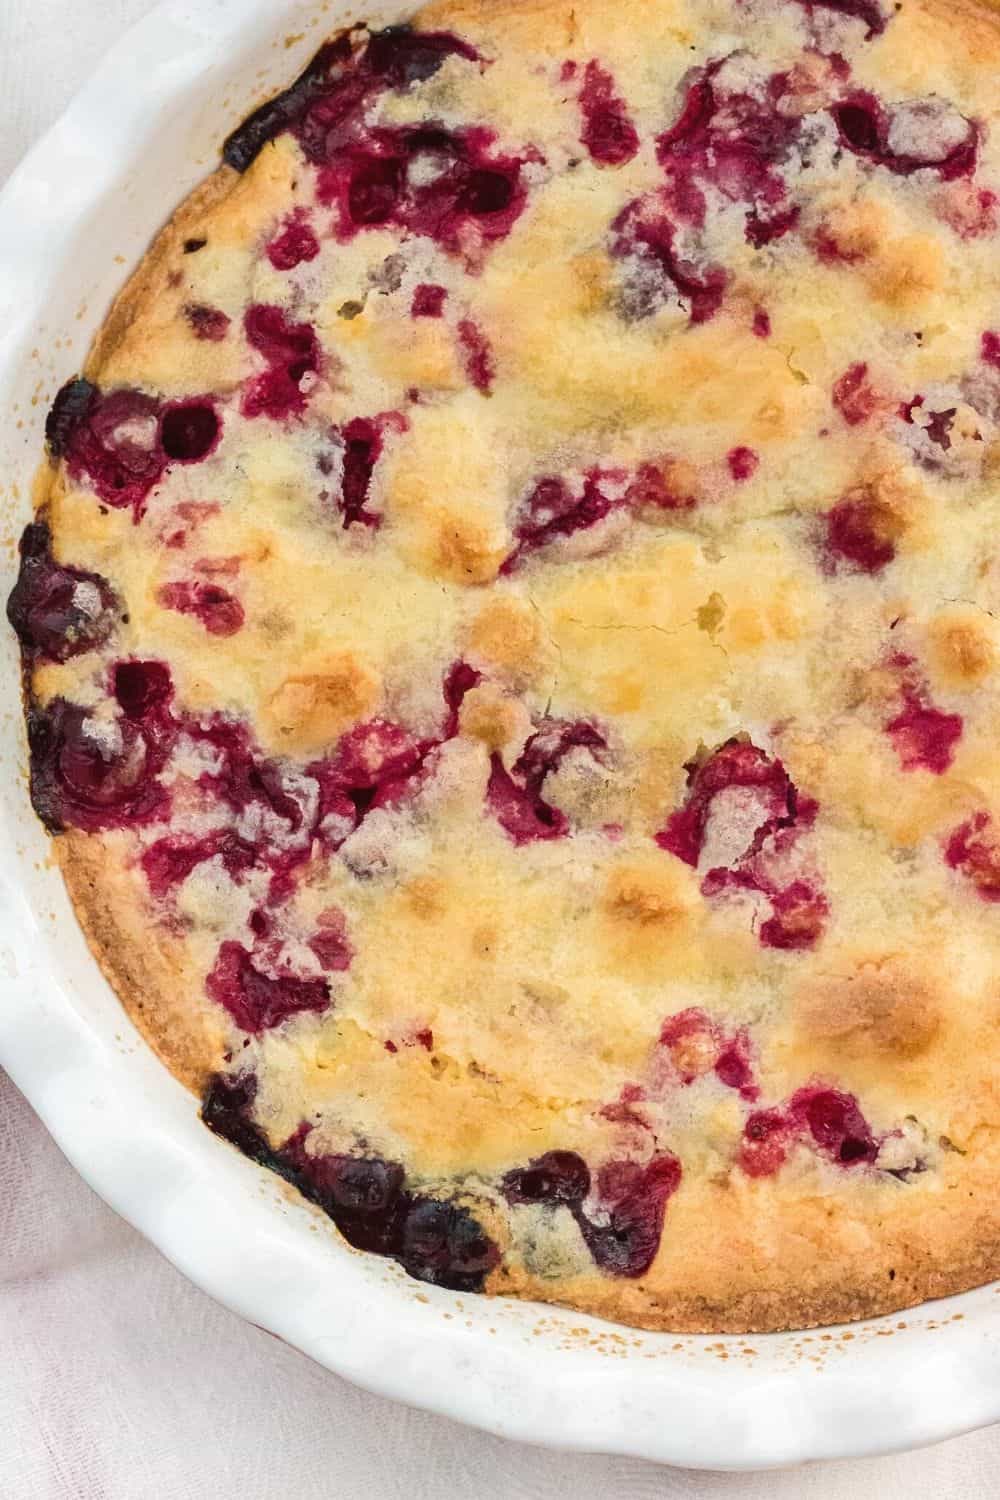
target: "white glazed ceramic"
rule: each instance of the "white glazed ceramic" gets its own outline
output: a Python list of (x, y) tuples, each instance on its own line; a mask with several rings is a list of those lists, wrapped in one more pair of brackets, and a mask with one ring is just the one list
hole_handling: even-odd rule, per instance
[[(212, 1296), (364, 1387), (512, 1437), (564, 1448), (626, 1453), (694, 1467), (747, 1468), (882, 1452), (931, 1442), (1000, 1418), (1000, 1287), (988, 1288), (902, 1316), (815, 1334), (723, 1339), (648, 1335), (536, 1305), (461, 1296), (419, 1286), (392, 1264), (350, 1252), (313, 1210), (286, 1202), (272, 1177), (208, 1134), (197, 1118), (195, 1103), (140, 1041), (89, 955), (27, 800), (14, 641), (2, 631), (0, 674), (0, 1058), (72, 1161), (101, 1195)], [(213, 164), (221, 137), (267, 92), (293, 76), (327, 33), (353, 15), (336, 0), (320, 8), (290, 0), (169, 0), (123, 39), (95, 78), (0, 194), (0, 595), (6, 596), (14, 571), (14, 540), (26, 520), (46, 408), (61, 382), (75, 372), (113, 294), (165, 215)], [(391, 2), (366, 14), (392, 20), (403, 7)]]

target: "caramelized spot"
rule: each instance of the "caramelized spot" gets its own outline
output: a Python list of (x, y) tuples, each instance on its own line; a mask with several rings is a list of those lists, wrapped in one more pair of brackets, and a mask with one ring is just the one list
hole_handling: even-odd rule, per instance
[(604, 908), (613, 921), (630, 927), (647, 928), (672, 927), (684, 919), (698, 900), (693, 880), (678, 867), (669, 867), (665, 861), (646, 860), (618, 866), (611, 871), (604, 893)]
[(490, 583), (497, 577), (504, 555), (504, 549), (496, 546), (486, 526), (472, 518), (456, 513), (442, 513), (427, 542), (426, 562), (434, 574), (451, 582), (469, 585)]
[(315, 668), (288, 675), (263, 705), (265, 725), (275, 745), (288, 751), (315, 753), (330, 745), (355, 724), (374, 715), (381, 698), (381, 685), (376, 672), (350, 652), (333, 654), (315, 664)]
[(513, 596), (495, 595), (484, 604), (472, 623), (469, 635), (469, 646), (473, 654), (488, 664), (504, 668), (515, 674), (531, 674), (538, 663), (541, 634), (538, 615), (532, 607)]
[(520, 701), (505, 694), (494, 686), (485, 684), (472, 688), (467, 694), (461, 707), (460, 722), (463, 735), (482, 742), (493, 752), (524, 741), (530, 731), (530, 717)]
[(955, 608), (939, 614), (931, 624), (929, 631), (931, 645), (929, 657), (931, 667), (945, 685), (958, 688), (975, 686), (989, 676), (996, 662), (996, 647), (989, 627), (991, 623), (983, 611), (970, 608)]
[(794, 1025), (805, 1049), (822, 1048), (826, 1056), (863, 1059), (873, 1051), (889, 1056), (914, 1057), (928, 1050), (941, 1025), (940, 998), (929, 975), (908, 960), (894, 955), (887, 958), (866, 960), (847, 976), (819, 976), (804, 983), (795, 996)]

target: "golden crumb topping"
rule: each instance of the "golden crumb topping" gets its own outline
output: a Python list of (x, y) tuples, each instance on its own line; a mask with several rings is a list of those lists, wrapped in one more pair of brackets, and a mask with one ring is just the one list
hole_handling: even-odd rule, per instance
[(1000, 1265), (996, 1112), (1000, 943), (999, 574), (994, 553), (1000, 518), (1000, 28), (986, 5), (921, 0), (574, 0), (441, 0), (409, 26), (344, 32), (225, 142), (223, 167), (177, 213), (112, 312), (85, 371), (61, 390), (47, 423), (51, 473), (8, 610), (24, 651), (34, 805), (51, 831), (87, 934), (130, 1010), (173, 1069), (202, 1092), (205, 1123), (301, 1189), (358, 1249), (393, 1256), (411, 1275), (449, 1288), (535, 1295), (650, 1327), (763, 1329), (866, 1315), (990, 1278)]

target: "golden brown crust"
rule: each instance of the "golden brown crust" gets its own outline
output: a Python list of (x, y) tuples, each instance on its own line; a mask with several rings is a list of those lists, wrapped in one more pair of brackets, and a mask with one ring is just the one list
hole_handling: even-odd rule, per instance
[(142, 909), (123, 897), (123, 887), (109, 877), (107, 849), (79, 832), (70, 831), (57, 838), (53, 847), (88, 946), (136, 1027), (168, 1068), (196, 1095), (202, 1096), (209, 1076), (221, 1067), (226, 1038), (219, 1017), (193, 999), (191, 977), (178, 965), (176, 952), (149, 924)]
[(158, 235), (115, 300), (90, 350), (83, 374), (97, 381), (134, 324), (152, 309), (163, 288), (170, 269), (183, 251), (184, 241), (194, 234), (207, 216), (220, 206), (240, 180), (232, 168), (224, 165), (196, 187), (175, 211)]
[[(157, 656), (169, 662), (180, 734), (165, 773), (173, 820), (58, 837), (56, 852), (88, 942), (131, 1017), (166, 1064), (195, 1093), (230, 1064), (257, 1073), (256, 1122), (277, 1148), (314, 1119), (316, 1150), (399, 1158), (422, 1191), (472, 1204), (505, 1253), (486, 1290), (550, 1301), (638, 1326), (693, 1332), (767, 1331), (875, 1316), (1000, 1275), (1000, 1156), (995, 1139), (999, 858), (988, 841), (1000, 807), (994, 728), (1000, 705), (1000, 579), (985, 540), (996, 527), (1000, 404), (980, 338), (997, 323), (994, 204), (1000, 30), (991, 6), (918, 0), (877, 36), (819, 6), (746, 7), (744, 49), (719, 61), (715, 38), (735, 25), (730, 6), (635, 0), (612, 14), (605, 0), (442, 0), (419, 23), (462, 34), (489, 65), (455, 61), (372, 106), (385, 131), (428, 120), (495, 128), (497, 154), (524, 152), (525, 208), (493, 243), (464, 227), (454, 244), (378, 222), (347, 231), (294, 137), (280, 135), (242, 176), (223, 166), (178, 209), (116, 301), (85, 367), (95, 386), (150, 391), (159, 406), (208, 395), (226, 415), (218, 457), (170, 467), (134, 517), (71, 465), (53, 466), (41, 492), (58, 560), (114, 580), (125, 614), (110, 645), (63, 663), (36, 661), (28, 687), (42, 714), (63, 699), (86, 707), (107, 739), (112, 661)], [(655, 140), (680, 116), (693, 65), (715, 64), (718, 97), (753, 100), (787, 75), (787, 119), (813, 121), (810, 153), (781, 148), (753, 190), (707, 163), (677, 167), (707, 207), (672, 205), (673, 290), (622, 237), (630, 209), (666, 191)], [(829, 110), (847, 87), (918, 105), (892, 149), (926, 152), (927, 118), (977, 120), (977, 173), (883, 170), (838, 142)], [(358, 827), (323, 826), (310, 767), (371, 721), (401, 724), (430, 757), (404, 789), (352, 786)], [(597, 1265), (593, 1248), (614, 1222), (613, 1169), (679, 1162), (658, 1251), (642, 1271)], [(265, 305), (319, 347), (285, 424), (251, 409), (266, 358), (243, 328), (247, 307)], [(327, 984), (331, 1004), (255, 1028), (224, 993), (226, 944), (248, 951), (271, 983)], [(642, 149), (614, 166), (588, 157), (580, 119), (583, 79), (600, 63), (633, 116)], [(536, 1157), (570, 1149), (591, 1166), (587, 1203), (525, 1204), (502, 1183)], [(225, 794), (201, 729), (216, 715), (249, 728), (257, 790)], [(751, 750), (780, 817), (737, 780), (706, 806), (693, 853), (677, 830), (722, 757)], [(611, 499), (606, 518), (537, 542), (538, 483)], [(365, 521), (344, 515), (342, 456), (354, 420), (378, 430)], [(143, 860), (164, 836), (208, 840), (211, 852), (158, 889)], [(178, 587), (221, 588), (241, 620), (217, 631), (164, 600)], [(316, 232), (317, 252), (289, 271), (265, 251), (279, 231), (305, 222)], [(537, 842), (500, 803), (530, 787), (531, 753), (551, 756), (531, 794)], [(720, 307), (694, 317), (690, 288), (724, 268)], [(791, 225), (772, 240), (747, 217), (794, 203)], [(448, 673), (459, 660), (482, 676), (452, 705)], [(442, 315), (412, 316), (418, 288), (443, 290)], [(293, 890), (276, 898), (268, 883), (290, 855)], [(584, 737), (552, 752), (550, 737), (569, 724)], [(854, 73), (847, 86), (829, 56), (843, 51)], [(815, 1096), (841, 1121), (811, 1123)], [(777, 1120), (771, 1149), (756, 1116)]]

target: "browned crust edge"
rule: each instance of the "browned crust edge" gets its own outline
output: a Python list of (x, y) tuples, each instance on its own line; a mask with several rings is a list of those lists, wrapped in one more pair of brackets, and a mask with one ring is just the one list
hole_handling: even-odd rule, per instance
[[(648, 1331), (697, 1335), (787, 1333), (884, 1317), (980, 1287), (1000, 1278), (1000, 1241), (993, 1235), (966, 1246), (959, 1261), (947, 1266), (922, 1260), (909, 1266), (901, 1265), (892, 1282), (884, 1269), (840, 1285), (830, 1269), (819, 1286), (802, 1292), (790, 1280), (784, 1287), (741, 1290), (724, 1302), (697, 1295), (660, 1296), (640, 1284), (627, 1288), (616, 1282), (601, 1287), (592, 1282), (570, 1295), (552, 1286), (501, 1268), (490, 1280), (487, 1293), (544, 1302)], [(897, 1264), (903, 1262), (908, 1251), (900, 1244)]]
[[(222, 1026), (211, 1027), (191, 1001), (149, 924), (139, 920), (107, 877), (109, 858), (102, 842), (76, 830), (68, 830), (54, 836), (51, 845), (87, 944), (131, 1021), (167, 1068), (196, 1095), (202, 1095), (208, 1076), (222, 1064)], [(161, 230), (118, 295), (92, 345), (84, 366), (84, 374), (95, 381), (130, 329), (159, 294), (170, 265), (205, 215), (218, 207), (241, 181), (239, 174), (224, 164), (190, 193)], [(37, 511), (45, 510), (59, 481), (59, 465), (47, 460), (34, 486)], [(32, 694), (30, 673), (23, 680), (24, 703), (30, 708)]]
[(222, 1027), (212, 1019), (207, 1009), (192, 1005), (188, 985), (139, 908), (128, 904), (121, 889), (107, 883), (107, 856), (103, 846), (81, 832), (69, 831), (53, 839), (54, 853), (87, 945), (132, 1022), (162, 1062), (185, 1086), (200, 1098), (210, 1074), (221, 1066), (224, 1046)]
[[(89, 378), (94, 378), (123, 341), (128, 331), (157, 297), (167, 265), (182, 250), (183, 244), (205, 215), (216, 209), (241, 181), (240, 175), (227, 165), (221, 165), (185, 198), (157, 235), (123, 288), (116, 297), (89, 351), (83, 372)], [(57, 472), (53, 467), (52, 480)]]

